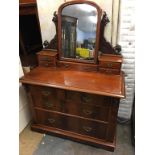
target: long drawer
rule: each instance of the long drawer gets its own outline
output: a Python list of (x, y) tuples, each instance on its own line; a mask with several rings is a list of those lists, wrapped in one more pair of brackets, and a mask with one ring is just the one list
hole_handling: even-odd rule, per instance
[[(38, 87), (31, 87), (31, 92), (34, 106), (37, 107), (49, 110), (57, 111), (70, 114), (84, 117), (89, 118), (105, 121), (107, 122), (108, 120), (109, 114), (110, 104), (104, 103), (101, 107), (94, 104), (90, 104), (86, 102), (80, 102), (78, 99), (80, 98), (80, 94), (75, 92), (74, 94), (66, 93), (69, 94), (69, 98), (67, 94), (66, 97), (66, 101), (64, 95), (63, 90), (59, 89), (48, 88), (40, 87), (36, 86)], [(93, 97), (92, 99), (94, 99)], [(91, 99), (90, 101), (92, 101)]]
[(57, 128), (73, 132), (78, 133), (80, 134), (89, 136), (101, 139), (105, 139), (106, 138), (107, 124), (94, 121), (92, 121), (75, 117), (68, 116), (59, 114), (53, 112), (49, 112), (42, 110), (35, 110), (36, 116), (36, 123), (41, 125), (45, 125), (45, 126)]

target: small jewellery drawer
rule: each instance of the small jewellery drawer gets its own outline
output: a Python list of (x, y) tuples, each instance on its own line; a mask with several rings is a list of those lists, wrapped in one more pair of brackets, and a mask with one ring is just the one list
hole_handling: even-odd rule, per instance
[(121, 67), (121, 63), (113, 62), (107, 62), (99, 61), (99, 66), (105, 68), (118, 69), (122, 68)]
[(61, 111), (63, 107), (63, 103), (64, 103), (63, 101), (65, 97), (65, 93), (64, 90), (60, 89), (52, 88), (48, 87), (36, 86), (30, 86), (31, 95), (32, 97), (34, 106), (37, 107), (44, 108), (50, 110), (54, 110)]
[(55, 112), (50, 112), (39, 110), (35, 110), (36, 114), (37, 122), (38, 124), (47, 126), (61, 129), (66, 130), (77, 133), (93, 137), (101, 139), (106, 138), (106, 134), (107, 124), (102, 123), (94, 121), (87, 120), (75, 117), (68, 116), (54, 113)]
[(49, 67), (56, 66), (56, 57), (47, 55), (38, 55), (38, 58), (39, 66), (45, 67)]

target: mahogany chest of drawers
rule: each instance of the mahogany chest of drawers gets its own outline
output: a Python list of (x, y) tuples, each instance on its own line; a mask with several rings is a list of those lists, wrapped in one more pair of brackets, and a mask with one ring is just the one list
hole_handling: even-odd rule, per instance
[[(91, 94), (87, 93), (82, 93), (75, 91), (63, 90), (65, 89), (52, 88), (43, 86), (27, 85), (27, 89), (31, 98), (32, 103), (31, 104), (34, 118), (33, 122), (32, 129), (36, 129), (35, 125), (36, 126), (40, 125), (40, 129), (45, 128), (53, 129), (53, 133), (60, 130), (60, 131), (65, 133), (69, 132), (70, 134), (74, 134), (78, 136), (83, 136), (87, 139), (91, 139), (100, 141), (100, 143), (109, 142), (113, 143), (115, 137), (116, 127), (116, 121), (119, 102), (119, 99), (111, 97)], [(106, 148), (113, 151), (113, 148), (107, 146)], [(100, 146), (99, 144), (95, 146)]]
[[(33, 121), (31, 126), (32, 130), (40, 132), (54, 135), (84, 143), (103, 148), (114, 152), (115, 144), (117, 118), (117, 114), (119, 105), (119, 100), (124, 97), (124, 78), (123, 74), (117, 75), (104, 74), (99, 72), (92, 72), (68, 70), (60, 67), (37, 67), (20, 79), (20, 82), (22, 82), (26, 89), (30, 100), (31, 110), (33, 117)], [(93, 81), (93, 76), (95, 78)]]

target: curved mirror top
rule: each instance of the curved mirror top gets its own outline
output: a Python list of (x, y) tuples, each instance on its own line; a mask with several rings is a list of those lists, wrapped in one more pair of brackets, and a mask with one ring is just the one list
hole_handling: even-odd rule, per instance
[(87, 4), (72, 4), (74, 5), (69, 5), (65, 7), (62, 9), (61, 20), (61, 36), (62, 40), (61, 45), (61, 50), (62, 52), (61, 57), (65, 58), (69, 58), (81, 60), (94, 61), (95, 47), (96, 40), (97, 20), (97, 10), (94, 6)]

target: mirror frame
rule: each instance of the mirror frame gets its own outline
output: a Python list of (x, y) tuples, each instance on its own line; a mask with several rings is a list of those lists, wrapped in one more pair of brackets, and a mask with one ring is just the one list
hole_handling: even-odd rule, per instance
[[(58, 12), (58, 54), (59, 60), (69, 61), (74, 62), (80, 62), (89, 63), (93, 63), (97, 64), (98, 58), (99, 43), (100, 37), (99, 39), (100, 33), (100, 25), (101, 21), (102, 9), (95, 3), (91, 1), (76, 0), (74, 1), (69, 1), (65, 3), (64, 3), (59, 7)], [(63, 8), (69, 5), (73, 5), (76, 4), (86, 4), (94, 6), (97, 10), (97, 19), (96, 36), (96, 44), (95, 49), (94, 60), (92, 61), (84, 60), (80, 60), (72, 58), (68, 58), (62, 57), (62, 49), (61, 44), (62, 46), (61, 30), (61, 20), (62, 22), (61, 16)]]

